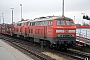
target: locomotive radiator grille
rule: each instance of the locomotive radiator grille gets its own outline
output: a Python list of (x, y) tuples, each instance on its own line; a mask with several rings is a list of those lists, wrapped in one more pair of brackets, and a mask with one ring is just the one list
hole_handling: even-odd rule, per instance
[(58, 34), (58, 37), (74, 37), (74, 34)]

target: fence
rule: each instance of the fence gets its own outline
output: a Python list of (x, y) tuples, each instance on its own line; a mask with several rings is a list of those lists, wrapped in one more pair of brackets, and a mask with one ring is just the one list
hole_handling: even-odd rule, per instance
[(90, 38), (90, 29), (76, 29), (76, 36), (87, 38)]

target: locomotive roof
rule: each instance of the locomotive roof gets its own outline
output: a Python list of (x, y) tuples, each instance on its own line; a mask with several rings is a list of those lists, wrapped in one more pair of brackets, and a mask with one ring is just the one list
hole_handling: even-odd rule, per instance
[(41, 21), (54, 20), (73, 20), (71, 18), (59, 16), (48, 16), (46, 17), (42, 17), (36, 18), (32, 20), (25, 20), (17, 22), (18, 23), (31, 22)]
[(22, 20), (24, 21), (19, 21), (16, 23), (20, 23), (29, 22), (27, 20)]
[(32, 19), (34, 20), (29, 20), (29, 22), (41, 21), (54, 20), (73, 20), (71, 18), (58, 16), (46, 16), (48, 17), (43, 17)]

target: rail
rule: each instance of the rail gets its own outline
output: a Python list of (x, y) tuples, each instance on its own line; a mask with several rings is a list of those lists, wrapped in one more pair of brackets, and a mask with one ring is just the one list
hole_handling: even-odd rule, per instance
[[(9, 37), (1, 36), (5, 38), (3, 38), (4, 40), (5, 41), (18, 47), (19, 48), (24, 50), (28, 52), (33, 55), (42, 60), (56, 60), (54, 59), (53, 59), (45, 55), (41, 54), (38, 52), (35, 51), (37, 50), (33, 50), (33, 49), (29, 47), (28, 43), (22, 42), (22, 40), (20, 41), (17, 40)], [(54, 50), (51, 49), (50, 51), (54, 53), (56, 53), (68, 56), (69, 57), (74, 58), (79, 60), (90, 59), (90, 55), (85, 53), (80, 52), (72, 50), (63, 51), (62, 53), (62, 51)]]
[(27, 55), (29, 53), (37, 58), (41, 60), (56, 60), (54, 59), (49, 57), (41, 53), (39, 53), (39, 51), (34, 50), (33, 47), (31, 49), (28, 45), (27, 47), (27, 43), (25, 43), (25, 40), (23, 43), (21, 39), (21, 41), (16, 39), (5, 36), (0, 37), (6, 42), (12, 45), (13, 47), (18, 48), (24, 50), (24, 52), (28, 52)]

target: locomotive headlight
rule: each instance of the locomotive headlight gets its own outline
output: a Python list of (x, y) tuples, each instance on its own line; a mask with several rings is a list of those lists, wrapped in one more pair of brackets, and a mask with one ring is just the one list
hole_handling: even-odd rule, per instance
[(63, 37), (63, 35), (59, 34), (58, 33), (58, 37)]
[(68, 30), (70, 33), (74, 33), (76, 31), (74, 30)]
[(74, 37), (74, 34), (69, 35), (72, 37)]

